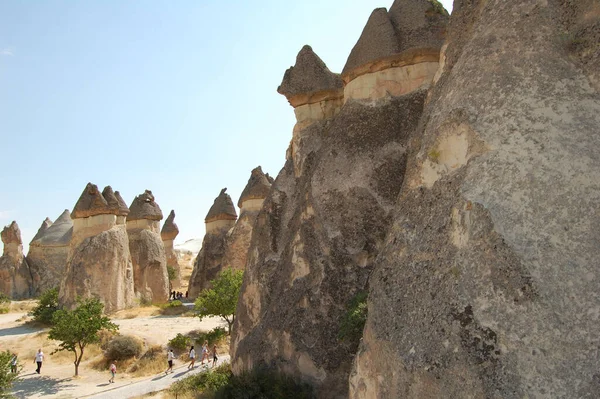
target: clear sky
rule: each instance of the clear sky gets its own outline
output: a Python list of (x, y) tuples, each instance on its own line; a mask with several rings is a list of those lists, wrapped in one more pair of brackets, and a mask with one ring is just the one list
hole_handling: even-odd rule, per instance
[[(174, 208), (180, 232), (177, 242), (204, 236), (204, 218), (221, 188), (226, 187), (236, 204), (253, 168), (259, 165), (274, 178), (283, 166), (295, 119), (291, 106), (276, 91), (286, 69), (295, 63), (295, 56), (304, 44), (309, 44), (334, 73), (341, 71), (373, 8), (391, 6), (393, 0), (219, 1), (215, 0), (173, 1), (38, 1), (0, 0), (0, 143), (2, 166), (0, 170), (0, 226), (18, 221), (26, 247), (45, 217), (55, 220), (64, 209), (72, 209), (88, 181), (120, 191), (127, 204), (146, 189), (152, 190), (165, 216)], [(451, 0), (441, 1), (450, 12)]]

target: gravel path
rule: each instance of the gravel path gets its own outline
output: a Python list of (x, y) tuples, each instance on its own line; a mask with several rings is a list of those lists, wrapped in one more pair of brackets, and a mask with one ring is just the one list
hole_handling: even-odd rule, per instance
[[(115, 386), (107, 385), (112, 387), (99, 393), (85, 396), (79, 396), (76, 398), (105, 399), (123, 398), (124, 399), (144, 395), (149, 393), (156, 392), (166, 389), (179, 380), (192, 375), (209, 370), (207, 366), (200, 366), (199, 364), (192, 370), (187, 370), (187, 365), (183, 365), (174, 369), (172, 374), (165, 375), (164, 373), (144, 380), (135, 382), (119, 386), (118, 382)], [(229, 356), (223, 356), (218, 359), (217, 365), (224, 363), (229, 362)]]

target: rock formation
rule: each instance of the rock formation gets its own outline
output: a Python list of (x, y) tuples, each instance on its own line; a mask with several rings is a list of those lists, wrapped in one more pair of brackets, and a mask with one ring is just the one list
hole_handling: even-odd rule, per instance
[[(330, 72), (312, 51), (306, 56), (309, 47), (303, 48), (294, 67), (286, 73), (279, 92), (286, 95), (295, 109), (297, 120), (286, 164), (274, 183), (255, 224), (232, 340), (232, 366), (235, 374), (263, 365), (300, 378), (312, 384), (321, 398), (347, 398), (348, 380), (358, 342), (354, 340), (339, 341), (341, 325), (349, 303), (355, 296), (365, 290), (375, 259), (383, 245), (397, 195), (403, 183), (408, 141), (417, 129), (427, 90), (436, 70), (442, 38), (437, 49), (429, 47), (430, 40), (406, 44), (399, 38), (391, 16), (384, 10), (375, 10), (349, 59), (342, 78)], [(298, 91), (289, 90), (293, 77), (299, 82), (303, 70), (318, 70), (331, 79), (310, 79), (315, 82), (328, 82), (329, 86), (301, 86)], [(430, 6), (424, 12), (432, 14), (423, 21), (445, 21), (448, 14), (436, 12), (429, 0), (422, 1)], [(312, 108), (314, 93), (337, 91), (337, 95)], [(368, 44), (373, 40), (390, 39), (381, 51), (374, 51)], [(426, 34), (434, 38), (441, 33), (434, 29)], [(392, 7), (395, 11), (405, 2), (399, 1)], [(304, 104), (293, 100), (298, 98), (306, 99)], [(347, 83), (342, 90), (341, 78)], [(321, 66), (308, 68), (305, 64)]]
[(21, 299), (28, 298), (31, 293), (32, 280), (29, 266), (24, 256), (20, 229), (14, 220), (9, 226), (4, 227), (1, 233), (1, 238), (4, 246), (3, 250), (3, 254), (0, 258), (0, 291), (12, 299)]
[(61, 283), (59, 302), (69, 307), (74, 305), (78, 296), (84, 298), (96, 296), (105, 304), (105, 311), (109, 313), (132, 306), (134, 297), (133, 280), (133, 271), (127, 233), (124, 218), (129, 211), (126, 206), (115, 206), (114, 197), (120, 205), (119, 196), (109, 186), (104, 189), (105, 197), (94, 184), (88, 183), (76, 204), (71, 215), (73, 222), (73, 228), (65, 274)]
[(126, 224), (129, 238), (129, 246), (133, 263), (134, 284), (136, 295), (141, 301), (149, 303), (163, 303), (168, 300), (169, 290), (169, 284), (167, 266), (167, 259), (160, 233), (160, 221), (163, 217), (162, 212), (151, 191), (147, 190), (142, 194), (136, 196), (131, 205)]
[(167, 267), (172, 267), (175, 272), (175, 279), (171, 281), (171, 288), (176, 289), (181, 288), (181, 274), (182, 270), (178, 261), (178, 257), (174, 250), (174, 240), (179, 233), (178, 225), (174, 223), (175, 214), (174, 210), (172, 210), (166, 220), (161, 230), (161, 239), (162, 239), (166, 255)]
[(600, 340), (599, 318), (600, 198), (600, 93), (597, 84), (600, 43), (600, 4), (596, 1), (474, 1), (456, 0), (442, 62), (409, 157), (406, 176), (394, 215), (393, 224), (370, 280), (369, 315), (350, 384), (350, 398), (568, 398), (600, 397), (597, 344)]
[(227, 239), (225, 258), (225, 264), (235, 270), (241, 270), (245, 269), (248, 249), (250, 245), (254, 223), (263, 203), (269, 192), (272, 184), (259, 166), (251, 171), (251, 176), (238, 201), (238, 206), (240, 209), (240, 215), (236, 222)]
[(188, 291), (190, 298), (195, 298), (203, 289), (210, 288), (210, 281), (214, 279), (221, 270), (229, 265), (224, 264), (228, 233), (235, 224), (237, 218), (237, 214), (230, 196), (226, 192), (226, 188), (223, 188), (214, 202), (205, 219), (206, 232), (203, 240), (202, 247), (194, 263), (194, 268), (189, 281)]
[(47, 290), (55, 287), (58, 288), (64, 275), (68, 257), (71, 238), (73, 231), (73, 224), (69, 210), (65, 210), (53, 223), (47, 218), (42, 225), (30, 243), (27, 257), (27, 261), (30, 267), (33, 281), (32, 294), (36, 296)]

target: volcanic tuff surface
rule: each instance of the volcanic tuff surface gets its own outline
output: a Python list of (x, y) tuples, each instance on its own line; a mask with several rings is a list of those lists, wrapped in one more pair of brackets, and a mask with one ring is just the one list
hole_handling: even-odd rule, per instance
[(496, 397), (509, 398), (538, 397), (599, 397), (598, 368), (599, 315), (600, 201), (600, 96), (595, 81), (599, 69), (590, 70), (588, 62), (599, 54), (599, 2), (517, 0), (505, 1), (460, 1), (455, 1), (443, 69), (422, 117), (420, 134), (411, 149), (405, 179), (388, 236), (370, 280), (369, 316), (350, 384), (352, 398)]
[(175, 217), (175, 213), (172, 209), (161, 230), (161, 238), (163, 242), (167, 263), (167, 267), (172, 267), (175, 273), (175, 278), (171, 282), (171, 287), (176, 289), (181, 287), (181, 275), (182, 271), (178, 259), (177, 255), (174, 250), (174, 240), (180, 232), (177, 225), (174, 221)]
[(17, 223), (14, 220), (9, 226), (5, 226), (1, 233), (1, 238), (4, 246), (3, 250), (3, 254), (0, 258), (0, 291), (12, 299), (21, 299), (28, 298), (31, 293), (32, 279), (28, 263), (26, 261), (23, 252), (21, 233)]

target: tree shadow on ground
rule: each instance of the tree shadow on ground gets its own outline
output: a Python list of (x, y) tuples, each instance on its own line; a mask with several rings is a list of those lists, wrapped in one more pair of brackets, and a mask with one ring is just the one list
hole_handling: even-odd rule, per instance
[(74, 384), (70, 384), (71, 379), (57, 379), (45, 376), (42, 376), (38, 378), (31, 378), (18, 380), (13, 386), (13, 394), (16, 398), (25, 399), (37, 394), (52, 395), (59, 393), (59, 391), (66, 388), (70, 388), (75, 386)]
[(35, 333), (41, 331), (41, 329), (37, 328), (32, 328), (25, 326), (14, 326), (16, 327), (6, 328), (0, 329), (0, 336), (14, 336)]

